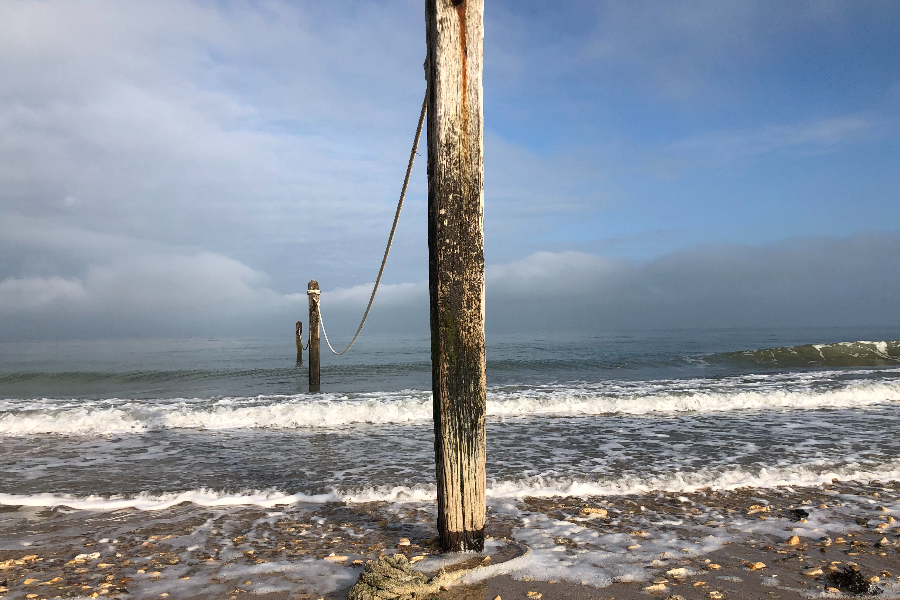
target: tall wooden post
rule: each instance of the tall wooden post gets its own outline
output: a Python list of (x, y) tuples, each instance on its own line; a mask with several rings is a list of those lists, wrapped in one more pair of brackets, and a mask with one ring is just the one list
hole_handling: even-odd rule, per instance
[(308, 332), (309, 344), (309, 392), (320, 392), (320, 349), (319, 326), (319, 318), (318, 307), (320, 298), (319, 283), (315, 280), (311, 280), (308, 285), (309, 317), (309, 328)]
[(303, 359), (302, 327), (302, 322), (297, 320), (295, 329), (296, 349), (297, 350), (296, 361), (297, 365), (302, 365)]
[(438, 529), (443, 551), (482, 550), (484, 542), (485, 506), (485, 426), (486, 396), (484, 330), (483, 171), (483, 119), (482, 96), (483, 24), (484, 0), (426, 0), (428, 107), (428, 207), (429, 277), (436, 469), (438, 492)]

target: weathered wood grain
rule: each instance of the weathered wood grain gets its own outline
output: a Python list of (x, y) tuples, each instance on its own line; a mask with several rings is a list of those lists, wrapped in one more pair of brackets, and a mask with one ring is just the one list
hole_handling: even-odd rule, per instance
[(482, 550), (484, 541), (485, 507), (485, 426), (486, 398), (484, 331), (483, 172), (483, 110), (482, 106), (483, 0), (426, 0), (428, 107), (428, 210), (429, 276), (436, 468), (438, 492), (438, 529), (444, 551)]

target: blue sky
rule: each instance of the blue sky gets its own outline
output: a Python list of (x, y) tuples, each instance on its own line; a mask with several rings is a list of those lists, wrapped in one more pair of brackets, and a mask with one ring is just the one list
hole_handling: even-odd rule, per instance
[[(488, 328), (527, 329), (549, 300), (533, 290), (550, 284), (563, 288), (571, 327), (704, 326), (899, 324), (890, 300), (900, 289), (900, 5), (892, 1), (509, 2), (486, 0), (484, 69)], [(0, 0), (0, 315), (4, 338), (138, 335), (251, 334), (274, 331), (304, 312), (306, 280), (319, 279), (338, 330), (361, 313), (383, 249), (424, 89), (424, 15), (421, 1), (227, 2), (177, 0)], [(372, 326), (427, 328), (426, 179), (421, 151)], [(813, 310), (803, 302), (812, 293), (834, 300)], [(762, 313), (747, 305), (749, 295), (765, 300)], [(593, 317), (604, 310), (616, 318)]]
[(846, 235), (863, 228), (897, 229), (898, 147), (896, 120), (900, 103), (898, 24), (900, 9), (893, 3), (677, 3), (636, 2), (628, 3), (571, 3), (564, 8), (533, 5), (500, 6), (488, 22), (488, 31), (501, 30), (485, 52), (486, 122), (494, 133), (546, 160), (562, 156), (584, 161), (596, 179), (572, 190), (587, 208), (538, 240), (643, 259), (689, 244), (715, 242), (764, 243), (796, 235)]

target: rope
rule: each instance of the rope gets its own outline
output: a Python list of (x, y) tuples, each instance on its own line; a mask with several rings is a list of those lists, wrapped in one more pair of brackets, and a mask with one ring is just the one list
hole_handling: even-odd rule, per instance
[(349, 345), (341, 352), (335, 351), (328, 339), (320, 309), (320, 302), (316, 299), (316, 309), (318, 313), (320, 325), (327, 345), (334, 355), (343, 355), (352, 347), (360, 334), (371, 308), (384, 271), (396, 229), (409, 181), (427, 109), (427, 93), (422, 107), (403, 185), (381, 265), (365, 312), (357, 331)]

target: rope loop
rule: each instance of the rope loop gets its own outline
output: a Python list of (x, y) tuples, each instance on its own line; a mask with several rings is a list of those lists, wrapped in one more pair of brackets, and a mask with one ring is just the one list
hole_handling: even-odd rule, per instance
[[(427, 92), (423, 102), (405, 177), (383, 258), (368, 304), (359, 326), (353, 338), (347, 348), (340, 352), (335, 351), (328, 339), (321, 313), (319, 298), (315, 302), (320, 324), (326, 343), (333, 354), (342, 355), (349, 351), (356, 341), (365, 323), (371, 308), (383, 274), (397, 226), (412, 170), (427, 108)], [(317, 290), (315, 295), (319, 295)]]

